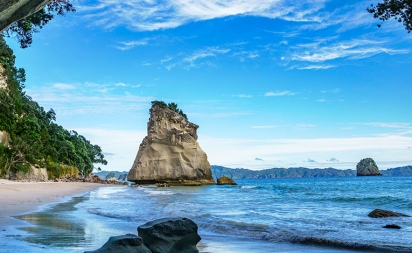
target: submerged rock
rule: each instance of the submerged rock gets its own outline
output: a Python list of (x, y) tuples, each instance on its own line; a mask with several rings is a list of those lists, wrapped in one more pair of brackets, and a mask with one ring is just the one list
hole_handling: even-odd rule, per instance
[(375, 162), (372, 158), (364, 158), (366, 159), (362, 159), (357, 165), (356, 168), (357, 172), (357, 176), (380, 176), (382, 175), (379, 170)]
[(151, 252), (144, 244), (143, 246), (142, 238), (132, 234), (125, 234), (127, 235), (115, 236), (110, 237), (108, 241), (100, 248), (94, 251), (87, 251), (83, 253), (151, 253)]
[(369, 217), (374, 218), (379, 218), (396, 217), (411, 217), (408, 215), (391, 211), (388, 210), (376, 209), (374, 210), (368, 214)]
[(128, 174), (127, 180), (135, 182), (137, 184), (147, 184), (166, 183), (170, 185), (192, 185), (215, 184), (207, 157), (206, 153), (201, 149), (197, 141), (197, 130), (198, 126), (188, 121), (184, 116), (158, 104), (154, 103), (150, 110), (150, 118), (148, 123), (147, 136), (143, 139), (133, 165)]
[(237, 184), (233, 179), (226, 176), (223, 176), (217, 179), (217, 184), (220, 185), (237, 185)]
[(399, 225), (395, 224), (388, 224), (384, 226), (383, 227), (383, 228), (394, 229), (401, 229), (401, 227)]
[(138, 227), (138, 235), (143, 239), (143, 243), (150, 249), (152, 253), (198, 253), (199, 251), (196, 246), (201, 239), (197, 232), (198, 226), (192, 220), (185, 218), (165, 218), (149, 222), (143, 225)]

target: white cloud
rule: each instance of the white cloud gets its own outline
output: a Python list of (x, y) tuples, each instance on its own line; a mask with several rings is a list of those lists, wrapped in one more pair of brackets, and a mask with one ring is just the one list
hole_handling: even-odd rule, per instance
[(135, 41), (121, 42), (117, 43), (121, 45), (117, 46), (113, 46), (116, 48), (122, 51), (130, 50), (131, 49), (137, 46), (143, 46), (148, 45), (148, 43), (149, 39), (145, 39), (141, 40)]
[(286, 91), (282, 91), (272, 92), (273, 91), (267, 92), (263, 95), (269, 97), (286, 96), (292, 96), (298, 94), (295, 92), (291, 92), (293, 91), (284, 90)]
[(252, 98), (252, 95), (243, 94), (239, 94), (237, 95), (233, 95), (233, 97), (244, 98)]
[(401, 49), (391, 49), (378, 45), (383, 43), (383, 41), (379, 42), (365, 39), (352, 39), (354, 40), (336, 42), (331, 44), (326, 45), (324, 41), (319, 41), (314, 43), (302, 44), (296, 46), (295, 51), (289, 58), (293, 61), (319, 63), (339, 59), (345, 58), (354, 60), (366, 58), (383, 53), (392, 55), (397, 54), (404, 54), (409, 53), (409, 50)]
[(334, 94), (339, 93), (342, 91), (338, 88), (336, 88), (329, 90), (324, 90), (320, 92), (325, 93), (336, 93)]
[(73, 90), (77, 88), (74, 85), (70, 84), (57, 83), (52, 85), (54, 86), (52, 87), (62, 90)]
[(215, 57), (215, 56), (228, 53), (231, 50), (229, 49), (224, 49), (217, 47), (207, 47), (207, 48), (200, 50), (197, 51), (188, 56), (183, 59), (183, 62), (189, 62), (191, 67), (196, 66), (195, 62), (200, 59), (202, 59), (210, 57)]
[(324, 7), (326, 0), (304, 1), (293, 2), (282, 0), (251, 1), (247, 0), (228, 0), (224, 1), (212, 0), (200, 0), (196, 1), (178, 0), (165, 0), (167, 1), (155, 0), (138, 1), (130, 0), (121, 1), (105, 0), (98, 0), (96, 4), (92, 6), (77, 6), (78, 12), (82, 14), (84, 18), (91, 21), (94, 25), (109, 29), (120, 26), (124, 26), (134, 30), (145, 31), (174, 28), (188, 23), (193, 22), (237, 15), (242, 15), (266, 17), (274, 19), (276, 18), (294, 22), (321, 22), (324, 18), (317, 13)]
[(308, 66), (299, 67), (295, 66), (290, 68), (292, 69), (297, 68), (295, 69), (304, 70), (321, 70), (328, 69), (336, 67), (336, 65), (306, 65)]
[(117, 83), (116, 82), (115, 86), (125, 87), (128, 86), (124, 83), (121, 82)]

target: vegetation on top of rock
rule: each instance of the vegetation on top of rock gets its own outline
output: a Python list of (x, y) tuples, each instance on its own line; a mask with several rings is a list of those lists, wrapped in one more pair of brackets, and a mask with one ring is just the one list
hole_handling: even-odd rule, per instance
[(10, 172), (25, 171), (29, 171), (29, 165), (37, 165), (47, 169), (49, 174), (49, 179), (51, 179), (62, 176), (68, 173), (72, 174), (74, 169), (83, 175), (89, 174), (93, 169), (95, 163), (107, 164), (101, 149), (98, 145), (93, 145), (83, 136), (74, 131), (68, 131), (61, 126), (55, 123), (56, 118), (56, 114), (52, 108), (48, 112), (24, 92), (25, 73), (23, 69), (17, 69), (15, 66), (15, 57), (12, 50), (7, 45), (0, 35), (0, 63), (4, 70), (1, 74), (6, 77), (7, 85), (6, 89), (0, 89), (0, 131), (4, 131), (8, 133), (9, 137), (9, 143), (5, 145), (0, 144), (0, 175), (10, 175)]
[(163, 109), (165, 109), (167, 108), (177, 113), (181, 116), (188, 120), (187, 115), (180, 109), (179, 109), (177, 104), (173, 102), (166, 104), (165, 102), (156, 100), (151, 102), (152, 103), (152, 107), (157, 106), (158, 106)]

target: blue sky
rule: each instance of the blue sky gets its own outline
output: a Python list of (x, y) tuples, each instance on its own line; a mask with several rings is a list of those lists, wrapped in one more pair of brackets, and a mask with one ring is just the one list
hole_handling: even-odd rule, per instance
[(27, 70), (26, 92), (47, 109), (52, 108), (57, 112), (57, 122), (66, 128), (75, 130), (103, 148), (109, 163), (105, 170), (130, 170), (140, 143), (145, 135), (151, 100), (177, 102), (191, 121), (199, 125), (199, 144), (208, 155), (210, 164), (255, 169), (302, 166), (317, 167), (355, 168), (361, 158), (373, 157), (381, 169), (412, 164), (412, 71), (412, 34), (408, 34), (400, 23), (390, 20), (377, 29), (378, 22), (365, 10), (373, 1), (293, 1), (273, 0), (257, 1), (235, 0), (114, 1), (110, 0), (75, 1), (77, 12), (54, 20), (35, 35), (33, 45), (27, 49), (20, 49), (13, 38), (8, 40), (17, 57), (17, 65)]

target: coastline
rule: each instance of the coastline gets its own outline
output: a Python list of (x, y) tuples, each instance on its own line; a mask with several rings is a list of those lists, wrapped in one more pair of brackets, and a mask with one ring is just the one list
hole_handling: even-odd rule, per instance
[(22, 214), (38, 210), (41, 206), (52, 203), (56, 203), (70, 197), (79, 194), (86, 193), (101, 187), (107, 187), (108, 185), (94, 183), (78, 182), (25, 182), (11, 181), (3, 179), (0, 179), (0, 227), (19, 225), (19, 220), (13, 218), (12, 216), (16, 216)]

